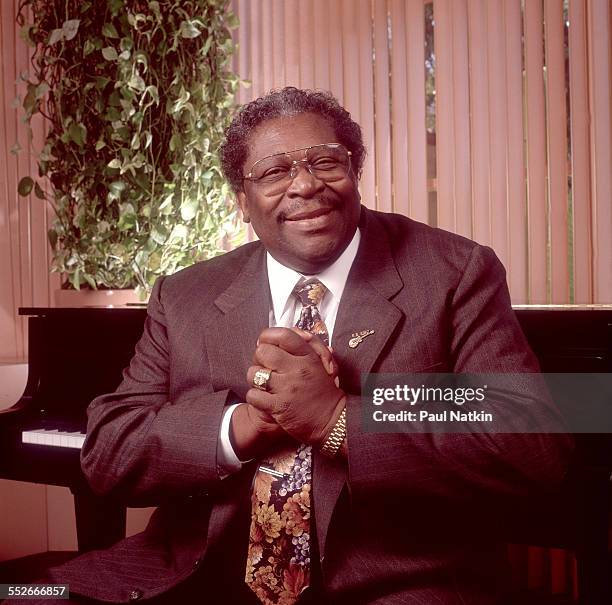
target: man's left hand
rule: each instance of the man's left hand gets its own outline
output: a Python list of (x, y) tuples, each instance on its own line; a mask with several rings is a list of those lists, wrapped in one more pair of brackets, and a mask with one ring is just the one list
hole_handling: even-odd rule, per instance
[(263, 368), (272, 369), (267, 392), (252, 387), (247, 393), (246, 402), (271, 415), (284, 430), (298, 441), (320, 447), (329, 435), (345, 404), (345, 394), (335, 383), (335, 373), (328, 370), (332, 367), (325, 359), (324, 345), (316, 336), (308, 341), (290, 328), (265, 328), (260, 335), (254, 357), (254, 365), (250, 367), (247, 373), (247, 380), (251, 385), (256, 371)]

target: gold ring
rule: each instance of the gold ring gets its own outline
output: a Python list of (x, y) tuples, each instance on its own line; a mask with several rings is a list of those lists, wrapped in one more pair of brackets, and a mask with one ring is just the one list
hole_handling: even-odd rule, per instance
[(256, 371), (253, 378), (253, 386), (258, 389), (264, 391), (268, 391), (268, 382), (270, 378), (272, 370), (265, 368)]

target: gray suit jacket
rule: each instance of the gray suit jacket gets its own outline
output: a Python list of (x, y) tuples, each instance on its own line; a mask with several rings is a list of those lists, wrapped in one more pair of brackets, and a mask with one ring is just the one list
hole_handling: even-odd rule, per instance
[[(348, 393), (348, 461), (333, 461), (314, 454), (313, 495), (317, 541), (325, 588), (332, 601), (351, 603), (493, 603), (499, 547), (497, 530), (517, 502), (561, 481), (570, 447), (568, 438), (551, 435), (501, 434), (376, 434), (363, 431), (360, 420), (360, 379), (363, 372), (537, 372), (537, 362), (528, 347), (510, 305), (503, 268), (491, 250), (466, 239), (398, 216), (362, 209), (362, 240), (339, 309), (333, 337), (342, 388)], [(264, 248), (253, 242), (223, 256), (196, 265), (155, 283), (142, 340), (117, 392), (96, 399), (89, 408), (88, 436), (82, 452), (82, 467), (95, 491), (116, 494), (133, 504), (160, 505), (145, 533), (126, 539), (108, 551), (89, 553), (53, 572), (57, 578), (70, 583), (72, 591), (112, 602), (127, 601), (135, 589), (145, 598), (165, 592), (189, 576), (202, 560), (209, 566), (218, 558), (236, 556), (238, 568), (246, 555), (249, 488), (254, 466), (250, 465), (232, 477), (220, 481), (216, 461), (217, 440), (224, 406), (243, 399), (248, 388), (245, 377), (259, 332), (268, 325), (269, 301)], [(555, 412), (543, 402), (534, 407), (530, 421), (552, 422)], [(363, 329), (375, 330), (357, 349), (347, 347), (352, 334)], [(246, 531), (229, 556), (229, 534)], [(499, 412), (513, 422), (513, 412), (500, 399)], [(236, 581), (245, 573), (237, 568)]]

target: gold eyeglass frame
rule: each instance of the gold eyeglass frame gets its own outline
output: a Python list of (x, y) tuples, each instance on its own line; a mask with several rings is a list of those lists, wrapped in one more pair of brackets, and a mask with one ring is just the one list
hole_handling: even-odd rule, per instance
[[(321, 147), (340, 147), (346, 151), (348, 158), (348, 163), (346, 173), (348, 175), (351, 169), (351, 160), (352, 152), (346, 148), (342, 143), (323, 143), (319, 144), (293, 150), (269, 155), (257, 160), (251, 167), (251, 169), (247, 175), (243, 176), (243, 180), (249, 180), (254, 183), (256, 183), (264, 177), (257, 178), (253, 177), (253, 169), (260, 163), (271, 158), (283, 156), (288, 156), (291, 154), (302, 151), (304, 152), (304, 158), (300, 160), (291, 160), (291, 170), (287, 173), (291, 180), (296, 176), (294, 169), (300, 164), (304, 164), (309, 173), (316, 178), (321, 178), (312, 173), (312, 167), (306, 156), (307, 151), (314, 148)], [(324, 181), (326, 179), (320, 179)]]

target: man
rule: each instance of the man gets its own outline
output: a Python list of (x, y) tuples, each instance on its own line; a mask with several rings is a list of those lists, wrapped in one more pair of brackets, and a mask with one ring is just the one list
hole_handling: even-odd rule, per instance
[[(144, 333), (118, 392), (95, 399), (89, 410), (88, 436), (82, 454), (83, 469), (95, 490), (120, 496), (132, 504), (160, 505), (144, 533), (123, 541), (108, 551), (89, 553), (50, 573), (53, 581), (69, 582), (71, 592), (108, 602), (150, 599), (154, 602), (277, 603), (492, 603), (498, 599), (498, 564), (503, 555), (496, 532), (499, 520), (528, 496), (561, 481), (570, 444), (562, 436), (523, 434), (518, 420), (513, 434), (381, 434), (367, 431), (361, 424), (361, 375), (370, 372), (515, 373), (538, 371), (511, 308), (502, 266), (489, 248), (399, 216), (370, 211), (360, 205), (358, 179), (365, 153), (359, 127), (329, 94), (286, 88), (249, 103), (234, 118), (221, 153), (223, 167), (246, 221), (251, 223), (260, 241), (157, 281), (151, 296)], [(555, 415), (544, 403), (533, 407), (528, 420), (545, 423)], [(511, 422), (515, 411), (499, 402), (498, 412)]]

